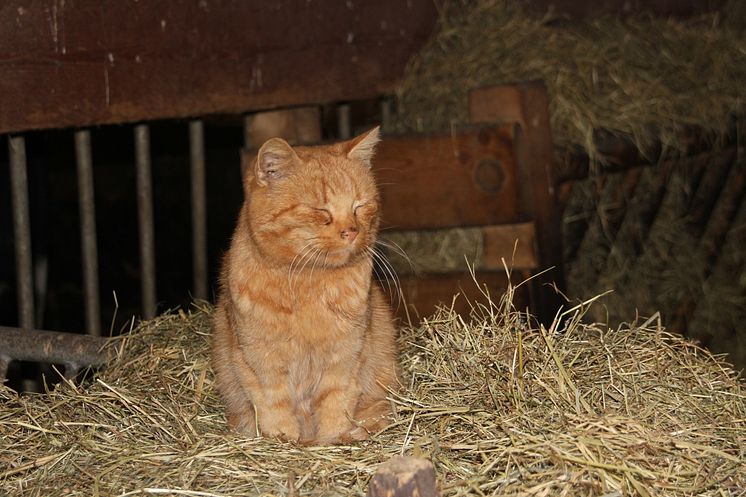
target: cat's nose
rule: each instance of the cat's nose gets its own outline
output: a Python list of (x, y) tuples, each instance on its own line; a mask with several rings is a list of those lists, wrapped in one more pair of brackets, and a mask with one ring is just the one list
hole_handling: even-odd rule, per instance
[(340, 235), (342, 239), (349, 242), (353, 242), (357, 236), (359, 231), (357, 227), (352, 226), (347, 228), (340, 231)]

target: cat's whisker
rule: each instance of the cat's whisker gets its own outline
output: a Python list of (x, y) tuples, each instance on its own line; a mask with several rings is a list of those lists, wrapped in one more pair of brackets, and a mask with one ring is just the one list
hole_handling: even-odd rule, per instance
[(378, 263), (378, 255), (373, 248), (368, 248), (366, 252), (370, 255), (372, 262), (372, 267), (375, 274), (380, 282), (382, 287), (386, 285), (387, 292), (391, 297), (391, 285), (389, 281), (388, 277), (384, 271), (383, 275), (379, 269), (380, 263)]
[[(403, 300), (403, 295), (401, 287), (401, 282), (396, 272), (393, 267), (383, 254), (374, 248), (371, 248), (371, 252), (375, 260), (378, 261), (382, 269), (387, 277), (385, 279), (387, 283), (389, 295), (392, 297), (396, 294), (399, 305)], [(393, 283), (393, 289), (391, 288)]]
[(379, 239), (375, 242), (381, 245), (394, 251), (406, 261), (414, 274), (415, 268), (413, 262), (409, 256), (400, 245), (392, 240)]
[[(398, 304), (400, 304), (403, 302), (403, 294), (399, 277), (387, 261), (383, 264), (387, 269), (387, 270), (392, 276), (392, 281), (394, 289), (393, 291), (395, 295)], [(397, 306), (398, 311), (398, 305)]]
[[(297, 283), (300, 273), (313, 255), (314, 251), (319, 249), (313, 246), (313, 241), (306, 244), (297, 257), (293, 259), (294, 265), (292, 263), (289, 271), (288, 282), (291, 295), (293, 295), (294, 288)], [(297, 263), (294, 262), (298, 259)]]
[(309, 278), (312, 278), (313, 274), (314, 271), (319, 258), (322, 254), (322, 252), (326, 254), (325, 257), (326, 260), (326, 255), (328, 255), (328, 251), (323, 251), (319, 249), (317, 252), (316, 256), (315, 256), (313, 264), (312, 264)]
[(298, 280), (308, 264), (315, 258), (316, 258), (321, 251), (318, 247), (312, 247), (307, 253), (307, 258), (305, 255), (302, 260), (306, 260), (301, 267), (299, 267), (295, 274), (295, 284), (297, 284)]
[[(411, 259), (401, 246), (397, 243), (391, 240), (377, 240), (377, 244), (389, 248), (402, 257), (408, 264), (412, 272), (413, 273), (417, 272)], [(401, 282), (393, 267), (383, 253), (381, 253), (381, 263), (385, 265), (394, 276), (398, 290), (399, 304), (403, 303), (403, 295), (401, 287)]]
[(298, 259), (302, 256), (305, 251), (312, 243), (312, 241), (305, 244), (292, 260), (288, 268), (288, 283), (289, 289), (292, 295), (292, 277), (294, 268)]
[(314, 240), (313, 238), (306, 239), (307, 243), (302, 247), (298, 254), (294, 257), (289, 266), (289, 277), (291, 273), (292, 274), (293, 269), (296, 263), (296, 262), (306, 249), (312, 244)]
[(315, 250), (314, 247), (310, 247), (302, 253), (301, 257), (296, 265), (292, 274), (291, 283), (290, 281), (291, 290), (295, 288), (298, 282), (301, 273), (303, 269), (312, 256)]
[(393, 267), (384, 254), (380, 253), (379, 252), (379, 256), (381, 263), (391, 276), (395, 289), (399, 304), (403, 303), (403, 294), (401, 286), (401, 281), (397, 273)]

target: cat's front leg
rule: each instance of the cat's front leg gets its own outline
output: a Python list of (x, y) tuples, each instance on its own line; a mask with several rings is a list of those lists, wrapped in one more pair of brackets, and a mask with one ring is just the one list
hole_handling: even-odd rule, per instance
[(354, 426), (351, 420), (353, 415), (357, 396), (354, 382), (344, 380), (344, 374), (349, 372), (338, 371), (339, 374), (327, 374), (319, 387), (314, 417), (317, 425), (316, 436), (317, 443), (323, 444), (345, 442), (344, 437)]
[(294, 412), (293, 403), (288, 390), (286, 381), (278, 381), (263, 387), (261, 396), (256, 400), (257, 418), (262, 436), (279, 438), (289, 441), (298, 441), (301, 436), (300, 424)]

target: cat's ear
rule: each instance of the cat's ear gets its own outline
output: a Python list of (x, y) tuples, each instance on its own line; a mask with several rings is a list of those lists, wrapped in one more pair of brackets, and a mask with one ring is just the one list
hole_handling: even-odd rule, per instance
[(259, 150), (257, 157), (255, 168), (255, 175), (258, 185), (265, 186), (272, 180), (284, 177), (288, 174), (289, 169), (299, 160), (297, 154), (289, 144), (284, 140), (280, 138), (271, 138), (264, 143)]
[(369, 131), (360, 135), (349, 142), (347, 153), (347, 158), (353, 160), (357, 160), (370, 167), (372, 158), (374, 154), (375, 146), (380, 142), (380, 127), (378, 126)]

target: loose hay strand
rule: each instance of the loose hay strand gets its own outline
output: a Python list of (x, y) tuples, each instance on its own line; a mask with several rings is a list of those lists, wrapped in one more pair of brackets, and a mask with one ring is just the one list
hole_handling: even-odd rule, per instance
[(418, 326), (402, 328), (400, 339), (404, 389), (389, 396), (396, 406), (397, 420), (366, 442), (336, 447), (301, 447), (268, 439), (248, 439), (227, 431), (221, 403), (215, 391), (207, 354), (212, 308), (203, 304), (189, 313), (171, 313), (141, 324), (129, 337), (111, 340), (122, 352), (86, 386), (63, 383), (46, 395), (20, 395), (0, 387), (0, 494), (49, 495), (172, 495), (176, 496), (287, 495), (291, 489), (298, 495), (362, 495), (377, 465), (398, 454), (425, 456), (434, 462), (443, 495), (731, 495), (746, 495), (746, 401), (742, 379), (722, 361), (688, 342), (667, 333), (654, 318), (614, 330), (583, 323), (568, 313), (549, 330), (532, 328), (526, 315), (511, 308), (510, 291), (501, 301), (475, 306), (469, 319), (444, 308)]

